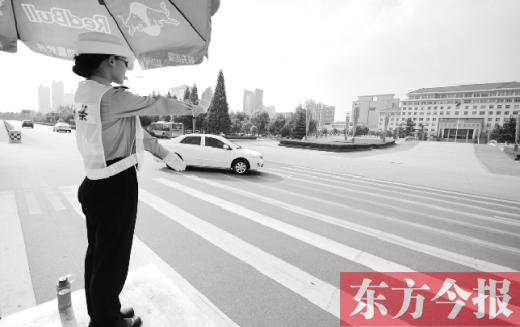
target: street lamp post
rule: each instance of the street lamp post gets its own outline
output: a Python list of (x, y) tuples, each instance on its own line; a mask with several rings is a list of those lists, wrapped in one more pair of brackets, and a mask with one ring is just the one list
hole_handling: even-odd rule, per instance
[(345, 141), (347, 141), (348, 137), (348, 132), (350, 120), (350, 114), (347, 113), (346, 115), (345, 132)]

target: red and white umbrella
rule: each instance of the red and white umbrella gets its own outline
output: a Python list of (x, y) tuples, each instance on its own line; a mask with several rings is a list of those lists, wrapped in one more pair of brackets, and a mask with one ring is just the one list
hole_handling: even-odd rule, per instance
[(139, 1), (125, 0), (0, 0), (0, 51), (17, 53), (17, 41), (20, 40), (33, 51), (44, 55), (72, 61), (75, 54), (74, 44), (79, 34), (91, 31), (113, 34), (126, 41), (143, 70), (170, 66), (193, 65), (200, 64), (207, 55), (211, 37), (211, 18), (220, 7), (220, 0), (146, 0)]

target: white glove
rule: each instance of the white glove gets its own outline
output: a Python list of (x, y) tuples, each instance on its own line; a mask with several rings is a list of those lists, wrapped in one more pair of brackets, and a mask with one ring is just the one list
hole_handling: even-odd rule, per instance
[(175, 153), (170, 152), (164, 159), (163, 161), (170, 167), (176, 170), (177, 171), (183, 171), (187, 168), (183, 160)]

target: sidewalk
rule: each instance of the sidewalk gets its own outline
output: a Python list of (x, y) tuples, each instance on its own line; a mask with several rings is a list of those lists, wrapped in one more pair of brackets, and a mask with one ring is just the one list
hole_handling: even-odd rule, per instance
[(477, 157), (480, 161), (490, 173), (513, 176), (520, 176), (520, 163), (512, 159), (505, 155), (499, 147), (487, 144), (483, 144), (481, 145), (475, 145), (475, 153)]
[[(192, 326), (213, 327), (219, 325), (211, 319), (174, 283), (165, 275), (159, 269), (156, 265), (150, 264), (130, 272), (120, 298), (125, 307), (131, 307), (143, 320), (143, 326)], [(87, 312), (84, 288), (72, 293), (72, 306), (63, 312), (58, 311), (58, 305), (56, 299), (6, 317), (0, 320), (0, 327), (42, 327), (46, 326), (53, 327), (87, 327), (90, 320)]]

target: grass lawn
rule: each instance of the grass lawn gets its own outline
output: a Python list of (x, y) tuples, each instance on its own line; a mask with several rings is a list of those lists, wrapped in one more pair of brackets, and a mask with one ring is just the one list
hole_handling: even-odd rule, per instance
[[(516, 151), (515, 153), (514, 148), (514, 146), (504, 146), (504, 153), (511, 158), (514, 159), (518, 156), (516, 155), (520, 155), (520, 151)], [(520, 150), (520, 146), (519, 149)]]

